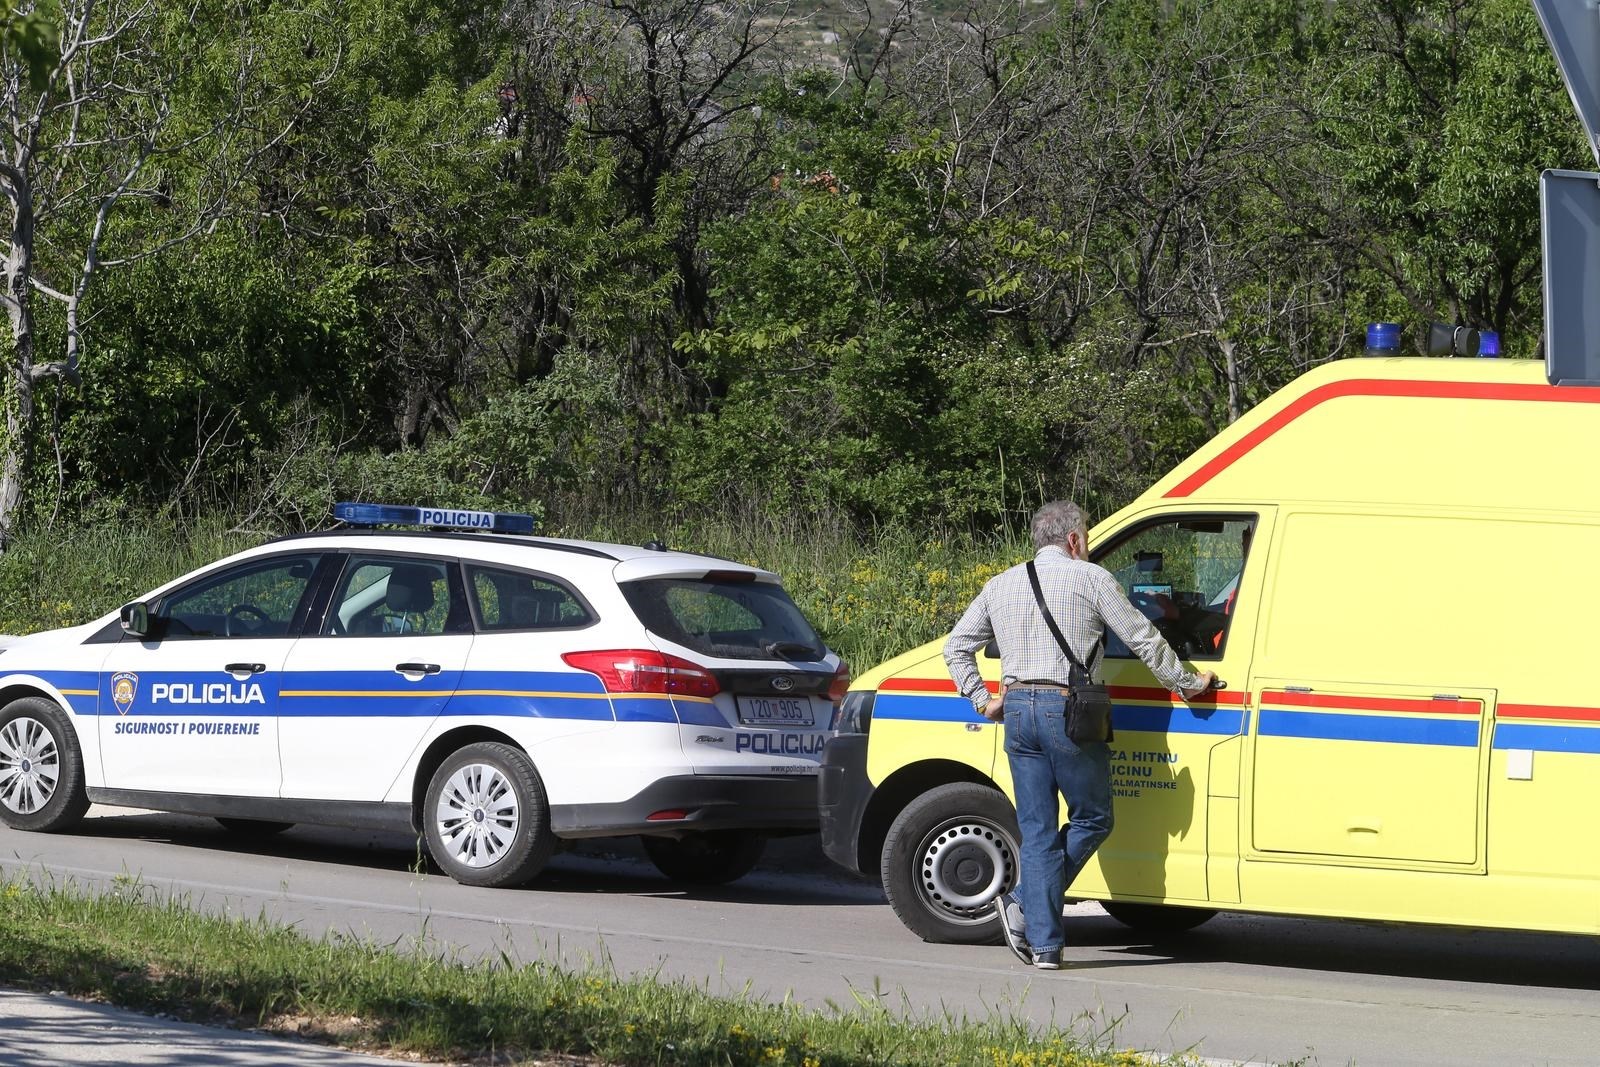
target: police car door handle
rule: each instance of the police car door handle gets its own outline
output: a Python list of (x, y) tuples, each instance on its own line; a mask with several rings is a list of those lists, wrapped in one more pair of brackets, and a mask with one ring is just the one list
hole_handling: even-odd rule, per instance
[(439, 673), (441, 669), (440, 664), (430, 663), (409, 662), (396, 664), (395, 671), (404, 674), (430, 675)]
[(231, 674), (257, 674), (262, 673), (267, 669), (264, 663), (232, 663), (225, 666), (225, 671)]

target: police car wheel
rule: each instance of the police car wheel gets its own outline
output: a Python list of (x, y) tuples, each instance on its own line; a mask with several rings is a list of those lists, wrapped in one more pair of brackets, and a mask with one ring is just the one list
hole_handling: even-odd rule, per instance
[(691, 832), (680, 838), (646, 836), (641, 839), (646, 855), (662, 874), (673, 880), (698, 884), (727, 884), (750, 872), (760, 860), (765, 848), (765, 836), (752, 831), (726, 830)]
[(293, 827), (295, 823), (256, 819), (232, 817), (215, 817), (215, 821), (226, 830), (244, 836), (264, 837), (279, 834)]
[(75, 732), (56, 704), (37, 696), (15, 700), (0, 711), (0, 821), (15, 829), (49, 832), (67, 829), (79, 821), (88, 807), (82, 759)]
[(1101, 906), (1111, 917), (1124, 925), (1144, 933), (1156, 935), (1181, 933), (1199, 926), (1216, 915), (1216, 911), (1212, 909), (1130, 902), (1102, 901)]
[(448, 757), (433, 775), (424, 797), (423, 822), (430, 855), (443, 871), (462, 884), (491, 887), (514, 886), (530, 880), (547, 864), (555, 845), (546, 793), (535, 767), (524, 753), (504, 743), (482, 742), (466, 746)]
[(1000, 941), (1000, 926), (993, 907), (994, 899), (1015, 885), (1019, 875), (1019, 833), (1013, 807), (999, 790), (975, 783), (952, 783), (932, 789), (913, 800), (893, 822), (884, 843), (880, 874), (887, 898), (904, 925), (929, 943), (992, 944)]

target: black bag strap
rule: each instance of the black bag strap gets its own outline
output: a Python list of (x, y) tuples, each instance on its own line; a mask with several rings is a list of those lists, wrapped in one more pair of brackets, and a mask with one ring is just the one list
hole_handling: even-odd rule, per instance
[[(1029, 560), (1025, 565), (1035, 598), (1045, 621), (1054, 638), (1068, 659), (1071, 665), (1083, 674), (1086, 682), (1092, 682), (1092, 676), (1089, 670), (1073, 652), (1045, 602), (1040, 581), (1034, 560)], [(1091, 661), (1095, 652), (1092, 648), (1090, 657)]]

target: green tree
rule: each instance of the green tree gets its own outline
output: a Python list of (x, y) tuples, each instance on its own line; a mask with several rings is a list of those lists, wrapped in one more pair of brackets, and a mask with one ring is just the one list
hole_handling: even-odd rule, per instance
[(1313, 83), (1329, 87), (1316, 106), (1322, 130), (1336, 149), (1336, 178), (1319, 207), (1324, 231), (1357, 258), (1367, 276), (1355, 297), (1373, 314), (1413, 320), (1440, 318), (1500, 330), (1512, 350), (1530, 354), (1540, 331), (1540, 252), (1537, 178), (1541, 169), (1587, 162), (1585, 142), (1531, 7), (1522, 0), (1363, 0), (1334, 8), (1340, 43), (1312, 73)]
[[(208, 32), (236, 16), (227, 0), (175, 8), (114, 0), (71, 0), (62, 6), (31, 6), (9, 22), (0, 64), (0, 185), (7, 226), (2, 303), (9, 327), (4, 394), (4, 436), (0, 440), (0, 538), (10, 531), (31, 478), (37, 390), (45, 382), (77, 382), (90, 318), (87, 302), (98, 274), (160, 253), (197, 236), (218, 216), (237, 180), (235, 140), (254, 115), (248, 93), (254, 56), (246, 32), (223, 36)], [(184, 101), (206, 101), (203, 108), (184, 110)]]

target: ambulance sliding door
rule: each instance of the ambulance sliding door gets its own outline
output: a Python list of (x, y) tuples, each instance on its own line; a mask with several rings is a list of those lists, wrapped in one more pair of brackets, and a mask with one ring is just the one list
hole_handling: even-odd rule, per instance
[(1144, 664), (1116, 637), (1109, 634), (1103, 672), (1114, 701), (1114, 737), (1111, 764), (1115, 829), (1075, 884), (1077, 892), (1133, 899), (1203, 902), (1237, 900), (1239, 762), (1251, 699), (1246, 687), (1273, 515), (1269, 507), (1150, 512), (1094, 546), (1091, 556), (1115, 576), (1128, 598), (1148, 616), (1182, 659), (1195, 670), (1213, 669), (1230, 687), (1189, 703), (1158, 684)]
[(1395, 864), (1479, 864), (1486, 760), (1492, 729), (1492, 695), (1460, 691), (1433, 693), (1413, 687), (1365, 685), (1298, 678), (1259, 678), (1259, 709), (1256, 733), (1252, 841), (1258, 851), (1379, 860)]
[(1247, 776), (1248, 832), (1253, 861), (1244, 877), (1247, 904), (1252, 884), (1288, 908), (1289, 873), (1270, 862), (1474, 872), (1485, 870), (1488, 771), (1495, 716), (1494, 662), (1511, 629), (1482, 608), (1481, 563), (1513, 541), (1502, 523), (1451, 517), (1300, 512), (1283, 517), (1266, 593), (1269, 605), (1251, 684), (1259, 699)]

